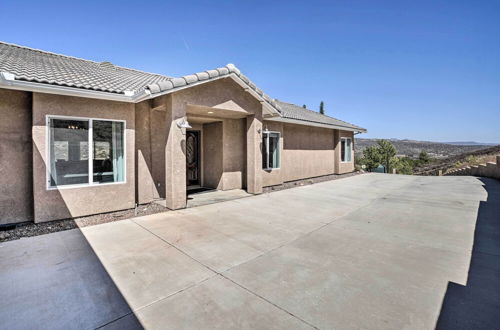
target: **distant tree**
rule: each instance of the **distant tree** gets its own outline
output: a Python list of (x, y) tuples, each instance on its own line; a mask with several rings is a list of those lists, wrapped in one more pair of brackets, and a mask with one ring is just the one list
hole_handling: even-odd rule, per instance
[(304, 103), (302, 107), (305, 109), (306, 109), (306, 105)]
[(389, 141), (385, 140), (377, 140), (377, 146), (378, 152), (380, 156), (380, 162), (385, 166), (386, 172), (386, 173), (390, 173), (391, 171), (391, 160), (396, 154), (396, 149)]
[(378, 149), (377, 146), (372, 146), (365, 148), (363, 151), (363, 157), (364, 158), (360, 159), (359, 163), (366, 166), (366, 167), (369, 171), (376, 168), (380, 165), (381, 161), (380, 160), (380, 154)]
[(430, 158), (426, 151), (422, 150), (419, 155), (418, 159), (420, 164), (423, 165), (424, 165), (430, 162)]
[(320, 114), (323, 114), (323, 116), (325, 112), (324, 111), (324, 103), (322, 100), (320, 103), (319, 110)]
[(396, 173), (401, 174), (413, 175), (413, 160), (407, 157), (400, 157), (402, 158), (396, 157), (394, 157), (390, 159), (391, 168), (396, 169)]

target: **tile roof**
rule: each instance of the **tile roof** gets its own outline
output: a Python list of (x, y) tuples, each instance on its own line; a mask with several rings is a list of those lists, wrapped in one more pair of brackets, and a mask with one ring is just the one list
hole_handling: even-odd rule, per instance
[(196, 73), (178, 78), (174, 78), (149, 85), (146, 88), (150, 90), (152, 94), (159, 93), (192, 84), (195, 84), (203, 81), (217, 78), (227, 76), (234, 74), (252, 90), (273, 107), (280, 112), (280, 105), (266, 94), (253, 83), (251, 82), (249, 78), (242, 74), (239, 69), (232, 64), (229, 64), (224, 67), (219, 68)]
[(170, 91), (189, 85), (234, 74), (266, 102), (279, 112), (279, 107), (276, 103), (245, 76), (232, 63), (224, 67), (175, 78), (116, 66), (109, 62), (96, 62), (16, 45), (0, 41), (0, 72), (7, 72), (14, 75), (16, 80), (35, 82), (106, 92), (123, 94), (127, 91), (137, 93), (148, 89), (153, 94)]
[(0, 42), (0, 72), (8, 72), (15, 75), (15, 80), (20, 80), (99, 91), (123, 94), (126, 91), (141, 91), (149, 84), (169, 80), (169, 77), (116, 66), (108, 62), (97, 62), (43, 51), (7, 43)]
[(282, 116), (284, 118), (292, 119), (314, 123), (324, 124), (328, 125), (344, 127), (350, 129), (362, 131), (366, 131), (365, 129), (360, 127), (338, 119), (325, 115), (323, 115), (318, 112), (303, 108), (297, 105), (276, 100), (280, 107)]
[(145, 91), (150, 92), (152, 97), (159, 93), (172, 91), (192, 85), (227, 76), (237, 77), (240, 81), (260, 99), (272, 106), (284, 118), (335, 126), (339, 126), (354, 130), (367, 131), (362, 128), (351, 124), (298, 106), (273, 99), (268, 96), (236, 68), (233, 64), (229, 64), (224, 67), (175, 78), (157, 74), (116, 66), (108, 62), (97, 62), (53, 53), (7, 43), (0, 41), (0, 72), (6, 72), (13, 75), (16, 80), (63, 86), (119, 94), (137, 94)]

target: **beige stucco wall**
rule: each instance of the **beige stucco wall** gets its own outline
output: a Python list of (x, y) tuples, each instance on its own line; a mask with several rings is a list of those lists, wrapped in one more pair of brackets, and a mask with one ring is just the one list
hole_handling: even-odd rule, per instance
[(202, 143), (203, 157), (202, 161), (203, 175), (203, 186), (223, 190), (240, 189), (245, 187), (246, 183), (246, 119), (223, 119), (223, 120), (211, 123), (203, 124), (203, 138)]
[[(33, 93), (33, 126), (32, 130), (33, 142), (33, 173), (34, 211), (35, 222), (39, 222), (120, 210), (134, 207), (135, 201), (135, 115), (134, 104), (47, 94)], [(64, 188), (53, 190), (47, 190), (47, 184), (46, 167), (47, 163), (46, 128), (46, 115), (59, 115), (122, 120), (126, 120), (126, 183), (110, 184), (73, 188)]]
[(165, 198), (165, 158), (166, 134), (166, 129), (167, 121), (165, 111), (152, 110), (150, 113), (151, 119), (150, 132), (150, 138), (152, 157), (152, 173), (154, 185), (153, 191), (157, 192), (153, 197)]
[(32, 165), (31, 119), (32, 108), (31, 93), (27, 92), (15, 91), (0, 89), (0, 224), (4, 224), (31, 221), (33, 217)]
[[(142, 204), (150, 202), (160, 197), (160, 192), (155, 182), (155, 178), (153, 175), (153, 162), (157, 162), (158, 158), (163, 159), (159, 153), (153, 154), (153, 149), (151, 139), (156, 137), (152, 137), (150, 126), (158, 124), (156, 116), (151, 112), (151, 101), (147, 100), (139, 103), (135, 105), (135, 135), (136, 139), (135, 144), (136, 158), (136, 198), (138, 203)], [(164, 171), (158, 171), (155, 173), (164, 176)]]
[(281, 151), (281, 165), (279, 169), (267, 170), (262, 170), (262, 174), (263, 186), (279, 185), (285, 182), (333, 174), (340, 174), (354, 171), (354, 162), (344, 163), (340, 162), (340, 137), (353, 137), (353, 132), (341, 131), (311, 126), (282, 123), (270, 121), (264, 121), (263, 128), (281, 133), (280, 145)]
[(221, 122), (208, 123), (203, 125), (203, 144), (202, 146), (204, 157), (202, 165), (203, 169), (203, 186), (222, 190), (223, 186), (222, 180), (223, 166), (223, 123)]
[(334, 173), (334, 167), (335, 155), (333, 130), (329, 129), (309, 126), (285, 124), (284, 129), (283, 166), (284, 171), (283, 176), (284, 181), (290, 181), (313, 177), (326, 175)]
[[(354, 143), (353, 132), (335, 130), (335, 144), (336, 148), (335, 152), (336, 156), (336, 166), (335, 173), (338, 174), (348, 173), (354, 171)], [(341, 162), (341, 146), (340, 142), (342, 137), (350, 137), (352, 140), (352, 144), (353, 148), (352, 153), (352, 162)]]
[(184, 89), (174, 93), (176, 100), (180, 103), (204, 106), (209, 107), (218, 107), (226, 109), (245, 110), (248, 114), (261, 113), (262, 111), (262, 107), (261, 103), (230, 78), (223, 78), (204, 84)]
[(246, 187), (246, 119), (225, 119), (223, 122), (223, 160), (222, 189), (224, 190), (239, 189)]
[(323, 128), (301, 125), (264, 121), (263, 127), (271, 131), (276, 131), (281, 133), (280, 145), (281, 151), (281, 163), (280, 168), (267, 171), (263, 169), (263, 186), (277, 185), (285, 182), (326, 175), (334, 174), (335, 168), (334, 130)]

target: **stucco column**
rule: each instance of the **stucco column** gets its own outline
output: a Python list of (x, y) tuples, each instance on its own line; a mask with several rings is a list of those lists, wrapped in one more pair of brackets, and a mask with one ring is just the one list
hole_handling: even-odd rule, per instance
[(334, 148), (335, 149), (334, 154), (334, 173), (339, 175), (340, 171), (340, 162), (341, 156), (340, 137), (340, 131), (338, 130), (333, 130)]
[(246, 125), (247, 129), (247, 193), (258, 194), (262, 193), (262, 162), (261, 143), (262, 139), (261, 135), (262, 129), (262, 118), (258, 115), (252, 115), (247, 117)]
[(166, 129), (165, 164), (165, 194), (166, 206), (170, 209), (180, 209), (186, 207), (186, 167), (185, 144), (186, 129), (177, 127), (177, 121), (186, 119), (186, 105), (175, 98), (175, 95), (170, 95), (166, 100)]

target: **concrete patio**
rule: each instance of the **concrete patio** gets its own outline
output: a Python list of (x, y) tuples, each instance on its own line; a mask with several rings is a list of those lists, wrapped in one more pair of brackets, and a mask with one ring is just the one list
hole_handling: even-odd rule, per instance
[[(191, 194), (190, 195), (188, 191), (187, 199), (187, 203), (186, 207), (188, 208), (201, 206), (211, 204), (234, 200), (247, 197), (254, 196), (241, 189), (236, 189), (225, 191), (219, 190), (215, 190), (210, 190)], [(154, 202), (164, 207), (167, 207), (165, 199)]]
[(223, 329), (362, 329), (419, 329), (494, 328), (500, 321), (500, 182), (495, 180), (470, 177), (424, 177), (376, 174), (367, 174), (272, 193), (30, 238), (0, 244), (0, 329), (46, 328), (57, 329), (129, 328), (168, 329), (218, 328)]

